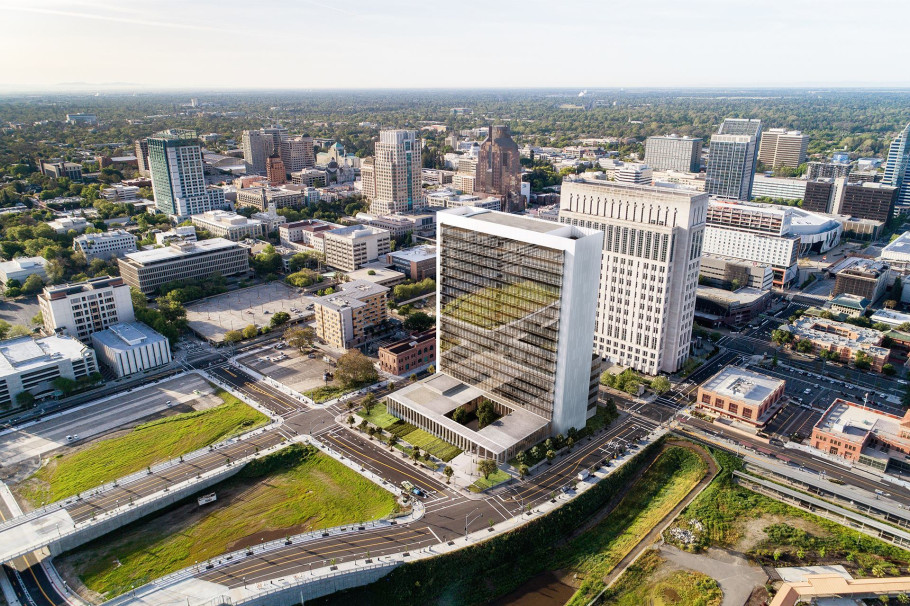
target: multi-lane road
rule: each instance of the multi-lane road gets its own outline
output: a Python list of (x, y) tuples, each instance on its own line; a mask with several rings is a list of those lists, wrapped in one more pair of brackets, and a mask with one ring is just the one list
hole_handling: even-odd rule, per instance
[[(578, 471), (593, 467), (618, 447), (634, 444), (671, 419), (685, 421), (680, 432), (715, 441), (729, 449), (745, 448), (755, 453), (774, 453), (784, 460), (872, 492), (881, 486), (873, 477), (852, 471), (805, 452), (768, 445), (764, 440), (745, 436), (722, 425), (678, 415), (679, 411), (690, 403), (695, 387), (727, 364), (744, 362), (741, 344), (749, 335), (732, 335), (722, 344), (728, 346), (692, 373), (681, 387), (648, 403), (637, 402), (612, 394), (623, 412), (618, 420), (606, 431), (584, 441), (551, 465), (544, 464), (524, 481), (514, 480), (484, 495), (470, 494), (462, 487), (446, 483), (444, 476), (419, 470), (405, 456), (335, 422), (345, 412), (339, 405), (312, 409), (223, 361), (206, 368), (212, 377), (251, 398), (283, 419), (279, 427), (161, 470), (100, 494), (87, 494), (65, 506), (75, 522), (84, 521), (203, 472), (297, 435), (310, 434), (351, 460), (397, 486), (405, 479), (427, 491), (424, 515), (415, 522), (384, 528), (372, 528), (281, 547), (261, 554), (254, 548), (251, 555), (207, 569), (203, 567), (195, 572), (199, 578), (233, 587), (299, 572), (331, 562), (348, 561), (418, 550), (440, 542), (457, 541), (466, 534), (501, 522), (560, 494), (561, 490), (569, 488)], [(772, 430), (782, 434), (805, 433), (825, 399), (837, 391), (799, 373), (799, 369), (782, 366), (769, 372), (788, 379), (788, 396), (812, 389), (812, 396), (803, 407), (790, 404), (775, 418)], [(65, 604), (33, 555), (16, 563), (17, 572), (8, 574), (17, 592), (27, 593), (26, 605)], [(896, 486), (889, 489), (895, 501), (910, 506), (910, 492)]]

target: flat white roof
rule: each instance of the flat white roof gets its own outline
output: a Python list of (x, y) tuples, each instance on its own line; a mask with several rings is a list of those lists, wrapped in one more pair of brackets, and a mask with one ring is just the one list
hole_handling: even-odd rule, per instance
[(701, 386), (705, 390), (755, 406), (759, 406), (778, 389), (785, 384), (785, 381), (749, 370), (732, 366), (723, 369), (708, 380)]
[(418, 261), (431, 259), (435, 259), (437, 252), (436, 246), (428, 245), (418, 246), (389, 253), (389, 255), (394, 258), (410, 261)]
[(32, 369), (41, 367), (60, 359), (81, 359), (88, 347), (74, 338), (58, 335), (53, 336), (36, 339), (27, 336), (8, 340), (0, 342), (0, 377), (25, 372)]
[(237, 243), (223, 238), (214, 238), (210, 239), (189, 243), (185, 247), (181, 247), (180, 244), (172, 244), (169, 246), (158, 249), (140, 251), (126, 254), (125, 258), (141, 264), (146, 264), (171, 259), (175, 259), (192, 254), (210, 252), (222, 249), (233, 248), (239, 247)]
[(97, 341), (115, 350), (129, 350), (136, 347), (159, 341), (166, 341), (165, 337), (144, 324), (139, 322), (112, 324), (108, 329), (94, 333), (92, 337), (93, 341)]

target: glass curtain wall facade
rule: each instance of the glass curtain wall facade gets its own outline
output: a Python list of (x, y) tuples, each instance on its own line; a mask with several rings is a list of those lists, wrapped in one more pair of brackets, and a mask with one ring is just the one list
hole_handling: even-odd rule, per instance
[(441, 225), (439, 304), (440, 316), (438, 323), (440, 370), (466, 383), (477, 387), (523, 409), (546, 418), (552, 418), (555, 395), (554, 377), (557, 371), (557, 353), (565, 252), (507, 238), (446, 225)]

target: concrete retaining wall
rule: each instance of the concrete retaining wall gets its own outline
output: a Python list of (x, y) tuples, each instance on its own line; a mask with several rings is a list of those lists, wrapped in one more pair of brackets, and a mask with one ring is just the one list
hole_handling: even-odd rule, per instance
[(86, 524), (48, 544), (51, 555), (55, 556), (100, 537), (141, 518), (155, 512), (189, 496), (212, 486), (236, 474), (243, 468), (246, 464), (235, 464), (220, 470), (216, 473), (202, 478), (191, 484), (172, 489), (165, 495), (159, 496), (155, 499), (140, 503), (114, 516), (99, 519), (91, 524)]
[(273, 591), (264, 593), (251, 597), (233, 601), (233, 606), (292, 606), (339, 591), (368, 584), (379, 580), (401, 564), (401, 562), (390, 562), (351, 571), (338, 571), (331, 576), (324, 576), (320, 578), (310, 579), (300, 584), (277, 588)]

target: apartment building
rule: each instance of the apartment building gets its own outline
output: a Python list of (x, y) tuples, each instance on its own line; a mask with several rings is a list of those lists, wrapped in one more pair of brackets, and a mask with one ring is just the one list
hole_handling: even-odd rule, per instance
[(86, 282), (48, 286), (38, 295), (38, 301), (42, 316), (45, 334), (64, 334), (86, 342), (92, 334), (119, 322), (132, 322), (135, 318), (129, 287), (120, 276), (91, 279)]
[(374, 328), (388, 318), (387, 300), (389, 288), (363, 280), (356, 280), (339, 284), (335, 293), (313, 299), (317, 336), (331, 346), (340, 349), (348, 349), (357, 347), (368, 341)]
[(225, 206), (224, 192), (219, 188), (206, 186), (200, 142), (193, 130), (174, 129), (166, 131), (162, 131), (147, 139), (152, 185), (156, 206), (163, 213), (181, 218)]
[(109, 260), (137, 250), (137, 237), (124, 230), (119, 229), (101, 233), (85, 234), (76, 237), (73, 242), (74, 251), (82, 253), (88, 261), (95, 259)]
[(16, 401), (16, 396), (26, 391), (38, 398), (50, 396), (57, 391), (52, 381), (59, 377), (75, 380), (88, 377), (99, 370), (95, 355), (91, 348), (72, 337), (54, 335), (36, 339), (26, 336), (0, 342), (0, 405), (7, 408)]
[(385, 258), (386, 254), (390, 252), (390, 234), (387, 230), (361, 225), (357, 225), (324, 232), (325, 261), (328, 266), (344, 271), (355, 271), (365, 264)]
[(595, 351), (605, 359), (653, 375), (659, 372), (676, 372), (688, 357), (709, 195), (677, 186), (638, 186), (583, 178), (563, 182), (559, 215), (560, 222), (580, 227), (596, 229), (604, 233), (597, 316), (595, 327)]
[(890, 144), (882, 183), (898, 190), (896, 204), (904, 210), (910, 207), (910, 124), (907, 124)]
[(826, 319), (809, 316), (803, 316), (791, 324), (781, 325), (780, 329), (791, 333), (795, 343), (804, 340), (813, 344), (813, 353), (817, 354), (824, 350), (837, 354), (838, 358), (845, 363), (853, 361), (860, 350), (870, 357), (872, 370), (880, 372), (887, 360), (891, 350), (881, 346), (885, 333), (869, 328), (859, 327), (854, 325)]
[(650, 167), (656, 171), (674, 171), (696, 173), (700, 172), (702, 146), (704, 141), (700, 138), (695, 138), (671, 134), (671, 135), (647, 137), (645, 145), (645, 159)]
[(224, 277), (249, 273), (249, 256), (246, 249), (233, 242), (220, 237), (196, 242), (175, 242), (164, 248), (137, 252), (128, 254), (118, 260), (122, 278), (127, 284), (138, 289), (148, 296), (152, 296), (162, 284), (174, 281), (189, 281), (208, 278), (217, 273)]
[(263, 238), (267, 235), (262, 221), (246, 217), (230, 211), (217, 210), (203, 213), (190, 217), (194, 226), (206, 230), (214, 236), (228, 240), (237, 241), (249, 238)]

